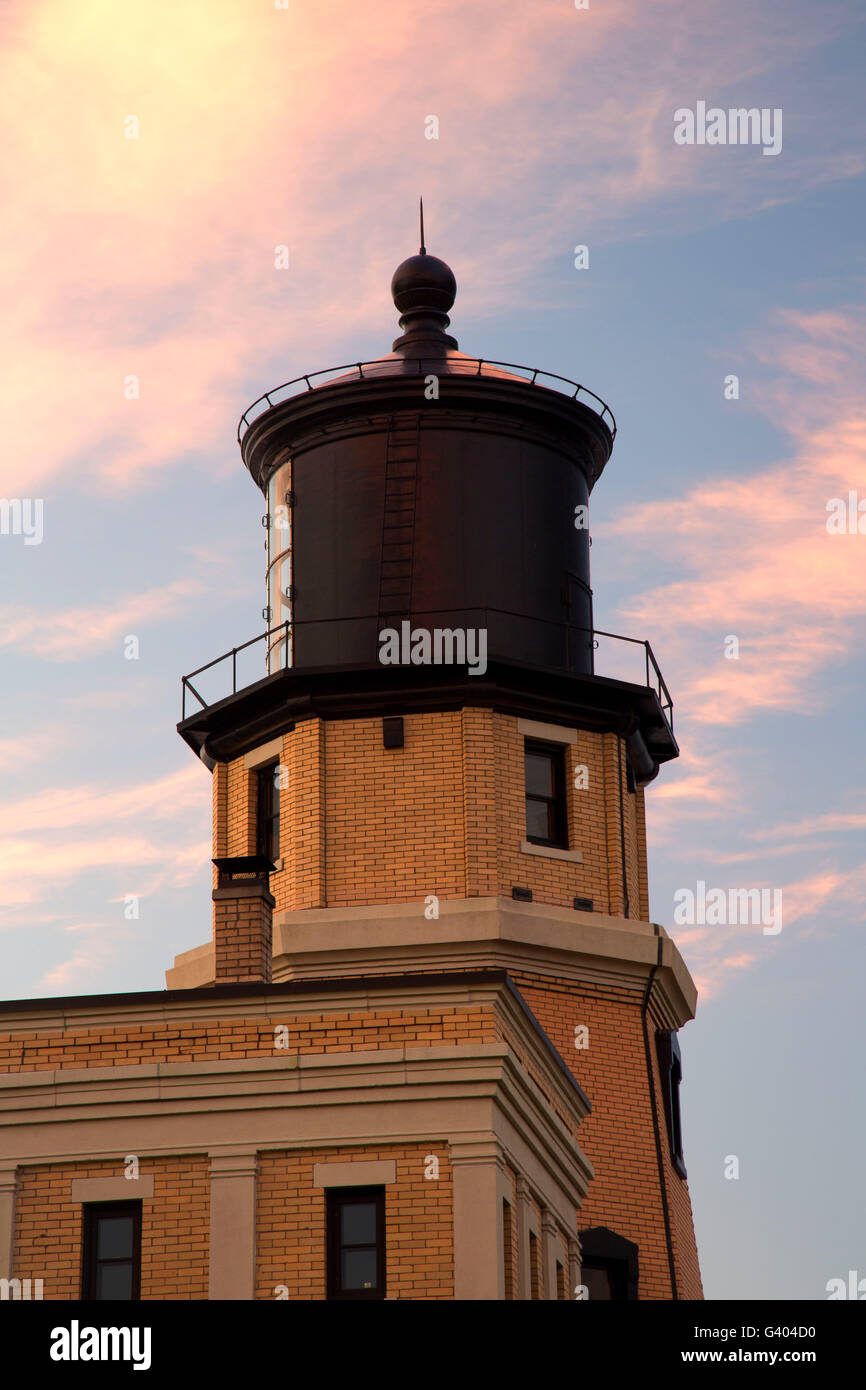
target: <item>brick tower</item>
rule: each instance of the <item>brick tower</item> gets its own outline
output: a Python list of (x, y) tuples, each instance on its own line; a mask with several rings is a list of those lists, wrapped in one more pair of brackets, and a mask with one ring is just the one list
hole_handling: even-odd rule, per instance
[[(677, 1299), (702, 1297), (680, 1128), (678, 1029), (693, 1015), (697, 991), (674, 943), (649, 917), (643, 788), (676, 753), (670, 698), (647, 643), (637, 643), (642, 675), (632, 682), (597, 673), (589, 572), (588, 498), (611, 453), (616, 426), (605, 404), (574, 382), (465, 356), (447, 330), (456, 288), (451, 270), (423, 248), (396, 270), (391, 287), (402, 330), (389, 356), (279, 387), (249, 409), (238, 432), (244, 463), (266, 499), (267, 616), (266, 675), (244, 685), (237, 675), (249, 647), (184, 679), (185, 697), (200, 707), (178, 729), (213, 774), (214, 941), (178, 957), (167, 979), (177, 996), (263, 983), (267, 1000), (292, 998), (291, 1036), (308, 1038), (316, 1057), (339, 1052), (342, 1085), (359, 1058), (381, 1084), (362, 1121), (338, 1109), (325, 1125), (310, 1108), (286, 1151), (258, 1152), (259, 1197), (298, 1182), (302, 1150), (339, 1264), (341, 1227), (379, 1191), (392, 1297), (395, 1250), (415, 1235), (396, 1276), (399, 1296), (501, 1298)], [(290, 1297), (353, 1296), (316, 1257), (296, 1267)], [(260, 1289), (279, 1279), (298, 1229), (280, 1236), (272, 1269), (259, 1246)], [(417, 1171), (436, 1158), (436, 1201)], [(504, 1060), (495, 1085), (484, 1070), (494, 1054)], [(224, 675), (229, 693), (201, 693)], [(400, 1189), (401, 1164), (416, 1165)]]

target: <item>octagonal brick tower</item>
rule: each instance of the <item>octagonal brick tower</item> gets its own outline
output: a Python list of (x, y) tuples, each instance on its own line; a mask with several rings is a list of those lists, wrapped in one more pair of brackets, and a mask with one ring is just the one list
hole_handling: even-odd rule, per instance
[[(273, 390), (246, 413), (239, 434), (244, 463), (266, 499), (268, 599), (264, 675), (208, 704), (190, 683), (203, 706), (178, 726), (183, 737), (214, 773), (214, 859), (270, 858), (273, 981), (505, 970), (592, 1105), (580, 1136), (595, 1173), (576, 1219), (590, 1297), (695, 1298), (701, 1288), (681, 1134), (677, 1031), (694, 1013), (696, 990), (674, 942), (649, 916), (643, 788), (677, 752), (669, 697), (647, 644), (644, 680), (623, 681), (596, 669), (586, 518), (590, 495), (610, 456), (616, 427), (604, 402), (564, 379), (466, 356), (447, 330), (457, 287), (450, 268), (422, 248), (395, 271), (391, 289), (402, 329), (390, 355)], [(178, 957), (168, 985), (205, 985), (237, 967), (250, 933), (249, 913), (242, 929), (215, 926), (215, 943)], [(529, 1199), (502, 1154), (503, 1184), (512, 1183), (515, 1211)], [(250, 968), (229, 978), (257, 978), (261, 939), (255, 917)]]

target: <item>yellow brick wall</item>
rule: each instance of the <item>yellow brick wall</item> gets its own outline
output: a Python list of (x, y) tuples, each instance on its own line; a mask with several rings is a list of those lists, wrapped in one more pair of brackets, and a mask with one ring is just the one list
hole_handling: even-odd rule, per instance
[[(386, 1297), (432, 1301), (454, 1297), (453, 1244), (453, 1186), (447, 1144), (440, 1140), (420, 1145), (382, 1145), (360, 1148), (334, 1148), (268, 1152), (260, 1155), (257, 1194), (257, 1257), (256, 1298), (273, 1300), (277, 1286), (286, 1286), (289, 1299), (324, 1299), (326, 1295), (326, 1198), (324, 1189), (313, 1187), (313, 1167), (316, 1162), (395, 1160), (396, 1182), (386, 1185)], [(425, 1159), (431, 1154), (439, 1159), (439, 1179), (425, 1179)]]
[[(670, 1299), (671, 1289), (639, 996), (631, 991), (608, 986), (546, 980), (516, 970), (514, 980), (545, 1031), (591, 1099), (593, 1110), (580, 1126), (580, 1142), (596, 1172), (579, 1215), (580, 1229), (603, 1225), (639, 1245), (639, 1297), (645, 1299)], [(656, 1020), (648, 1020), (653, 1079), (661, 1137), (665, 1186), (669, 1205), (679, 1297), (700, 1299), (702, 1290), (687, 1181), (672, 1168), (655, 1046)], [(576, 1050), (574, 1028), (581, 1023), (589, 1028), (589, 1047)]]
[[(575, 896), (592, 898), (595, 910), (621, 915), (624, 909), (620, 804), (624, 813), (627, 887), (631, 917), (649, 920), (643, 792), (627, 793), (625, 747), (616, 735), (579, 731), (577, 744), (566, 746), (569, 847), (582, 851), (580, 864), (520, 852), (525, 836), (523, 741), (516, 718), (485, 709), (467, 708), (461, 711), (412, 714), (404, 718), (405, 746), (401, 749), (383, 749), (381, 719), (304, 720), (282, 739), (282, 761), (289, 784), (281, 791), (281, 869), (270, 877), (277, 911), (422, 900), (432, 893), (445, 899), (479, 896), (510, 896), (515, 885), (531, 889), (534, 901), (571, 908)], [(255, 851), (255, 778), (240, 758), (214, 772), (215, 846), (232, 856)], [(577, 766), (588, 768), (588, 787), (574, 787)]]
[(272, 901), (269, 896), (231, 895), (214, 900), (213, 918), (215, 975), (218, 982), (235, 982), (247, 980), (271, 981), (272, 959)]
[[(262, 1152), (259, 1156), (256, 1204), (256, 1298), (274, 1299), (279, 1285), (287, 1286), (289, 1299), (325, 1299), (325, 1191), (313, 1186), (313, 1166), (316, 1162), (394, 1160), (397, 1182), (386, 1185), (387, 1297), (430, 1300), (453, 1299), (453, 1185), (447, 1143), (440, 1138), (420, 1145), (385, 1145)], [(208, 1293), (209, 1164), (205, 1156), (141, 1159), (140, 1173), (154, 1176), (154, 1198), (142, 1202), (141, 1300), (207, 1299)], [(15, 1272), (17, 1278), (43, 1279), (45, 1300), (73, 1300), (80, 1297), (83, 1205), (69, 1198), (73, 1178), (122, 1177), (122, 1161), (45, 1165), (21, 1171), (16, 1196)], [(439, 1178), (425, 1178), (426, 1160), (432, 1155), (439, 1160)]]
[[(420, 899), (433, 892), (446, 899), (466, 895), (466, 880), (461, 713), (408, 716), (405, 721), (405, 746), (401, 749), (383, 749), (381, 719), (333, 721), (326, 725), (325, 793), (327, 904), (333, 906)], [(291, 832), (286, 849), (291, 853)]]
[[(207, 1299), (209, 1254), (209, 1163), (204, 1156), (173, 1156), (140, 1160), (140, 1175), (154, 1177), (154, 1198), (142, 1201), (141, 1287), (142, 1301)], [(121, 1158), (112, 1162), (67, 1163), (27, 1167), (19, 1172), (15, 1206), (14, 1276), (44, 1280), (43, 1296), (47, 1300), (74, 1300), (81, 1297), (81, 1274), (83, 1205), (70, 1198), (72, 1178), (123, 1177), (123, 1163)], [(130, 1199), (135, 1197), (135, 1184), (130, 1182)]]
[[(452, 1174), (445, 1139), (437, 1137), (417, 1146), (381, 1145), (260, 1153), (257, 1187), (258, 1298), (272, 1298), (277, 1284), (287, 1284), (292, 1299), (325, 1297), (325, 1191), (312, 1188), (312, 1166), (317, 1161), (394, 1159), (398, 1181), (387, 1187), (386, 1222), (389, 1297), (435, 1299), (453, 1298), (453, 1201)], [(352, 1009), (297, 1015), (277, 1006), (264, 1017), (80, 1028), (41, 1032), (7, 1032), (0, 1036), (0, 1072), (9, 1072), (274, 1055), (276, 1027), (287, 1026), (289, 1053), (371, 1051), (396, 1044), (420, 1047), (495, 1042), (502, 1032), (492, 1004), (455, 1007)], [(209, 1160), (202, 1156), (140, 1159), (140, 1174), (154, 1176), (154, 1199), (142, 1202), (142, 1299), (206, 1298), (208, 1282)], [(43, 1279), (45, 1298), (72, 1299), (80, 1297), (82, 1204), (70, 1201), (72, 1178), (122, 1177), (123, 1155), (112, 1161), (50, 1164), (21, 1168), (16, 1198), (15, 1277)], [(432, 1154), (439, 1159), (439, 1179), (424, 1177), (425, 1159)]]
[(0, 1073), (147, 1063), (275, 1056), (275, 1030), (279, 1025), (288, 1028), (288, 1053), (344, 1052), (376, 1049), (392, 1045), (437, 1046), (496, 1041), (500, 1031), (493, 1005), (421, 1009), (333, 1010), (320, 1015), (297, 1014), (276, 1005), (265, 1018), (195, 1021), (179, 1020), (172, 1024), (128, 1025), (65, 1030), (54, 1033), (0, 1033)]

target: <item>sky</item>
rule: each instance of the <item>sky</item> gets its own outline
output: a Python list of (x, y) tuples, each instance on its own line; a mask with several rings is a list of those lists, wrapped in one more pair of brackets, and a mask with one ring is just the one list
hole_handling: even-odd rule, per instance
[[(647, 790), (651, 915), (674, 936), (701, 991), (696, 1019), (682, 1030), (684, 1148), (707, 1298), (823, 1300), (829, 1279), (866, 1273), (862, 1043), (866, 800), (862, 777), (866, 543), (863, 70), (866, 11), (854, 0), (701, 0), (477, 1), (177, 0), (10, 0), (0, 14), (0, 247), (5, 293), (0, 359), (0, 498), (23, 504), (0, 515), (0, 990), (8, 998), (161, 988), (174, 955), (210, 938), (210, 777), (177, 736), (181, 676), (259, 631), (264, 602), (263, 501), (239, 460), (236, 420), (256, 396), (301, 373), (386, 354), (398, 329), (388, 289), (393, 268), (416, 249), (417, 195), (424, 193), (428, 251), (449, 261), (459, 283), (451, 330), (468, 353), (538, 367), (582, 382), (610, 403), (619, 425), (613, 456), (591, 499), (596, 626), (650, 640), (672, 694), (680, 755)], [(782, 927), (676, 923), (677, 904), (696, 887), (781, 891)], [(782, 143), (677, 143), (675, 131), (698, 106), (765, 110)]]

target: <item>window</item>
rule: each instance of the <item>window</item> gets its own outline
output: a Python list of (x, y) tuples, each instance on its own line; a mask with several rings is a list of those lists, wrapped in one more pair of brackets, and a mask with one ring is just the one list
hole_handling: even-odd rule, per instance
[(107, 1301), (138, 1301), (140, 1295), (141, 1202), (112, 1202), (101, 1204), (85, 1204), (83, 1214), (83, 1263), (82, 1296), (84, 1300)]
[(593, 1262), (585, 1261), (582, 1266), (582, 1283), (586, 1286), (590, 1301), (626, 1301), (625, 1289), (627, 1278), (627, 1271), (623, 1261), (602, 1261), (598, 1260)]
[(280, 853), (280, 809), (279, 764), (273, 763), (257, 771), (257, 852), (275, 863)]
[(537, 1300), (541, 1298), (541, 1289), (538, 1241), (535, 1233), (530, 1230), (529, 1237), (530, 1287), (530, 1300)]
[(512, 1214), (511, 1205), (504, 1197), (502, 1201), (503, 1213), (503, 1251), (504, 1273), (504, 1300), (511, 1300), (515, 1299), (514, 1280), (513, 1235)]
[(385, 1298), (385, 1188), (336, 1188), (327, 1190), (327, 1298), (333, 1300), (380, 1300)]
[(565, 1272), (565, 1266), (557, 1260), (556, 1265), (556, 1295), (557, 1301), (568, 1300), (568, 1296)]
[(586, 1287), (590, 1301), (629, 1301), (638, 1299), (638, 1246), (605, 1227), (596, 1227), (579, 1232), (582, 1249), (581, 1281)]
[(526, 838), (530, 843), (568, 849), (567, 833), (564, 746), (525, 740), (525, 778)]
[(664, 1107), (672, 1160), (676, 1170), (684, 1179), (687, 1175), (683, 1157), (680, 1102), (680, 1087), (682, 1076), (681, 1054), (676, 1031), (659, 1031), (656, 1035), (657, 1049)]

